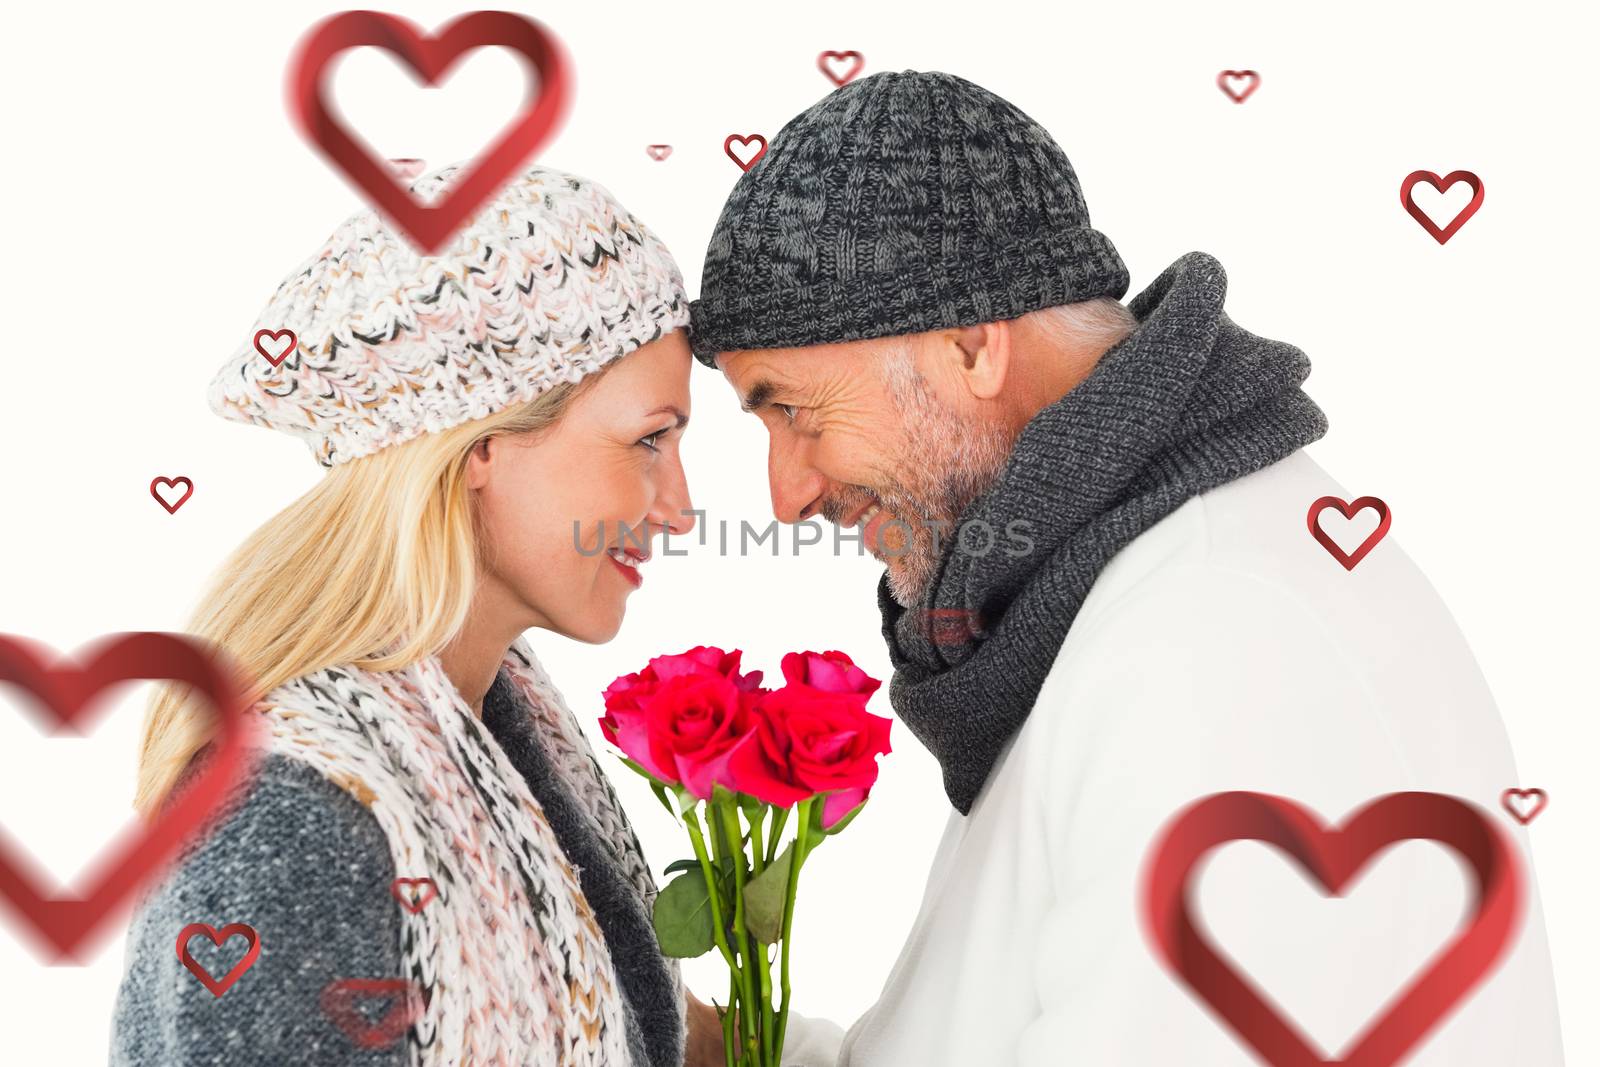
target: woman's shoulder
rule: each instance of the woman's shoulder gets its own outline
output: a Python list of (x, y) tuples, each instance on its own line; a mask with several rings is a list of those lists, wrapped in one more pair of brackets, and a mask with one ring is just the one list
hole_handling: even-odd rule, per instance
[[(390, 891), (394, 871), (385, 837), (374, 815), (355, 797), (305, 763), (280, 753), (268, 753), (230, 793), (223, 815), (185, 847), (177, 861), (143, 897), (129, 927), (125, 968), (114, 1018), (113, 1063), (276, 1062), (269, 1053), (316, 1046), (339, 1036), (319, 1010), (319, 997), (329, 983), (351, 976), (400, 975), (402, 915)], [(258, 957), (223, 996), (212, 995), (173, 950), (182, 931), (196, 923), (219, 932), (232, 923), (250, 928), (260, 948)], [(247, 944), (236, 936), (219, 947), (198, 931), (186, 942), (193, 959), (218, 978), (241, 959)], [(196, 1059), (233, 1052), (240, 1059)]]
[[(156, 890), (176, 905), (275, 906), (275, 896), (300, 886), (312, 898), (321, 890), (350, 892), (372, 884), (386, 894), (393, 866), (385, 834), (373, 812), (359, 798), (308, 763), (277, 751), (263, 752), (243, 779), (231, 784), (218, 817), (186, 845)], [(183, 788), (204, 770), (204, 756), (194, 762), (177, 788)]]

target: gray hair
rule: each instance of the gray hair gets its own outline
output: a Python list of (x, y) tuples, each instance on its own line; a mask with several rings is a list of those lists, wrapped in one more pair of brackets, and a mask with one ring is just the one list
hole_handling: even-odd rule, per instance
[(1100, 297), (1087, 300), (1044, 308), (1021, 316), (1063, 348), (1091, 348), (1098, 355), (1118, 343), (1137, 327), (1138, 321), (1130, 310), (1119, 301), (1110, 297)]
[[(1027, 323), (1062, 349), (1089, 349), (1097, 356), (1122, 340), (1138, 326), (1138, 320), (1128, 308), (1115, 298), (1098, 297), (1092, 299), (1048, 307), (1024, 314), (1013, 321)], [(912, 364), (910, 335), (893, 335), (882, 339), (882, 351), (886, 357), (880, 365), (888, 382), (906, 391), (922, 380)]]

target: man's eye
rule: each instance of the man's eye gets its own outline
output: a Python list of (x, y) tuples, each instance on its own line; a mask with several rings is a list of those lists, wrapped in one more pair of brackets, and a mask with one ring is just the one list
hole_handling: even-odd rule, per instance
[(784, 404), (775, 404), (774, 406), (787, 417), (790, 422), (794, 421), (798, 409), (792, 405)]

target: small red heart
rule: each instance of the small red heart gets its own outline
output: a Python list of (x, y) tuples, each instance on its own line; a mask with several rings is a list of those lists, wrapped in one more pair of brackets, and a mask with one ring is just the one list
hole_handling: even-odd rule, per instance
[(658, 161), (664, 160), (672, 153), (672, 146), (667, 144), (653, 144), (647, 146), (647, 153), (654, 159)]
[[(384, 1048), (390, 1045), (410, 1027), (423, 1008), (420, 992), (414, 981), (403, 979), (367, 979), (343, 978), (332, 981), (320, 992), (319, 1001), (322, 1011), (358, 1047), (366, 1049)], [(382, 1017), (370, 1024), (356, 1007), (356, 1001), (370, 997), (393, 997), (394, 1001)]]
[(0, 896), (23, 921), (60, 955), (68, 956), (112, 919), (119, 906), (160, 873), (166, 863), (193, 837), (207, 830), (221, 815), (231, 787), (253, 774), (258, 752), (244, 679), (207, 644), (180, 633), (137, 632), (112, 634), (85, 648), (78, 662), (48, 663), (56, 658), (47, 647), (17, 635), (0, 634), (0, 681), (11, 683), (36, 697), (55, 733), (83, 734), (80, 720), (105, 703), (94, 699), (103, 691), (127, 680), (166, 680), (184, 682), (209, 702), (216, 715), (218, 732), (213, 755), (193, 781), (170, 797), (155, 817), (138, 821), (138, 832), (124, 835), (101, 853), (93, 865), (100, 874), (82, 898), (50, 897), (32, 872), (27, 855), (13, 856), (8, 838), (0, 833)]
[[(297, 348), (297, 336), (292, 330), (282, 329), (274, 332), (262, 329), (256, 332), (253, 343), (255, 350), (265, 358), (274, 367), (278, 366)], [(289, 342), (275, 355), (267, 350), (263, 343), (264, 338), (270, 338), (277, 344), (286, 334)]]
[(945, 609), (931, 608), (923, 612), (922, 620), (925, 625), (924, 631), (931, 643), (943, 646), (959, 645), (968, 643), (983, 635), (980, 613), (971, 610), (954, 608)]
[[(1484, 192), (1480, 179), (1473, 173), (1463, 170), (1453, 171), (1442, 178), (1430, 171), (1420, 170), (1411, 173), (1403, 181), (1400, 194), (1402, 204), (1410, 215), (1443, 246), (1477, 211), (1482, 204)], [(1424, 181), (1433, 186), (1441, 195), (1449, 188), (1458, 182), (1465, 182), (1473, 191), (1474, 195), (1448, 225), (1441, 229), (1416, 205), (1412, 196), (1413, 186)]]
[[(353, 10), (331, 15), (307, 35), (290, 64), (289, 112), (303, 134), (427, 255), (436, 254), (485, 202), (491, 199), (556, 131), (570, 97), (570, 64), (558, 40), (542, 24), (510, 11), (475, 11), (462, 15), (431, 36), (404, 18), (369, 10)], [(325, 77), (338, 54), (358, 46), (373, 46), (391, 53), (429, 86), (436, 85), (465, 53), (487, 46), (500, 46), (519, 52), (538, 79), (537, 91), (528, 93), (523, 110), (499, 141), (480, 154), (432, 205), (421, 204), (364, 142), (357, 141), (325, 98)]]
[[(1325, 496), (1315, 501), (1308, 512), (1307, 519), (1309, 529), (1316, 540), (1348, 571), (1353, 569), (1387, 533), (1391, 520), (1389, 508), (1382, 500), (1373, 496), (1365, 496), (1348, 503), (1334, 496)], [(1347, 519), (1351, 519), (1360, 511), (1370, 507), (1377, 511), (1379, 518), (1378, 526), (1353, 553), (1346, 554), (1320, 526), (1317, 519), (1320, 513), (1330, 507), (1338, 509)]]
[[(724, 151), (743, 171), (748, 172), (765, 154), (767, 150), (767, 142), (764, 136), (759, 134), (741, 135), (730, 134), (724, 141)], [(760, 141), (760, 147), (748, 161), (741, 160), (734, 152), (732, 146), (736, 140), (744, 147), (753, 141)]]
[[(1548, 794), (1542, 788), (1524, 789), (1514, 789), (1508, 788), (1501, 794), (1501, 802), (1506, 811), (1524, 825), (1527, 825), (1544, 810), (1548, 803)], [(1531, 798), (1536, 802), (1525, 812), (1514, 804), (1514, 800), (1526, 800)]]
[[(1383, 795), (1354, 814), (1342, 830), (1322, 826), (1309, 811), (1287, 798), (1248, 792), (1229, 792), (1202, 798), (1180, 813), (1151, 850), (1141, 901), (1147, 932), (1164, 964), (1203, 1000), (1223, 1023), (1272, 1067), (1390, 1067), (1399, 1063), (1492, 969), (1512, 943), (1522, 904), (1522, 875), (1508, 841), (1483, 812), (1457, 798), (1437, 793), (1406, 792)], [(1338, 895), (1377, 854), (1398, 841), (1423, 840), (1441, 843), (1464, 857), (1476, 880), (1475, 913), (1451, 944), (1412, 983), (1386, 1005), (1340, 1060), (1325, 1061), (1299, 1029), (1204, 938), (1194, 917), (1195, 897), (1190, 879), (1208, 853), (1223, 844), (1239, 840), (1262, 841), (1289, 855), (1331, 895)]]
[[(1243, 103), (1260, 85), (1260, 76), (1255, 70), (1223, 70), (1217, 77), (1217, 84), (1220, 89), (1237, 103)], [(1248, 80), (1250, 84), (1241, 92), (1235, 92), (1230, 83), (1236, 79), (1243, 79)]]
[(419, 913), (425, 905), (437, 895), (437, 887), (431, 877), (409, 878), (395, 878), (390, 887), (391, 893), (404, 908), (414, 914)]
[[(817, 60), (818, 69), (837, 86), (842, 86), (854, 78), (864, 67), (864, 58), (861, 52), (854, 50), (838, 51), (828, 50), (820, 53)], [(854, 63), (847, 73), (836, 75), (830, 67), (830, 62), (854, 58)]]
[[(260, 935), (251, 927), (242, 923), (227, 924), (219, 931), (205, 923), (190, 923), (179, 933), (176, 946), (179, 959), (215, 997), (220, 997), (253, 965), (260, 953)], [(222, 979), (216, 979), (189, 954), (188, 943), (190, 938), (203, 933), (218, 947), (233, 936), (245, 936), (250, 946), (241, 960), (232, 967)]]
[[(178, 508), (182, 506), (193, 493), (193, 483), (188, 477), (180, 476), (176, 478), (156, 477), (150, 484), (151, 495), (171, 514), (175, 514)], [(163, 486), (169, 488), (176, 487), (180, 482), (186, 487), (184, 492), (171, 503), (158, 491), (158, 487)]]

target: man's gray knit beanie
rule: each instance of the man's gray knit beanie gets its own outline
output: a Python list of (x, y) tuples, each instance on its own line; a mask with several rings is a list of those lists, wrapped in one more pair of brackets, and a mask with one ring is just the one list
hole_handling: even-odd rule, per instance
[(707, 250), (699, 298), (691, 303), (693, 352), (710, 367), (718, 351), (792, 347), (858, 340), (1013, 318), (1041, 308), (1103, 296), (1122, 297), (1130, 275), (1109, 238), (1093, 229), (1072, 165), (1050, 134), (1010, 102), (954, 74), (910, 71), (877, 73), (837, 89), (783, 126), (761, 159), (737, 181), (724, 207)]

